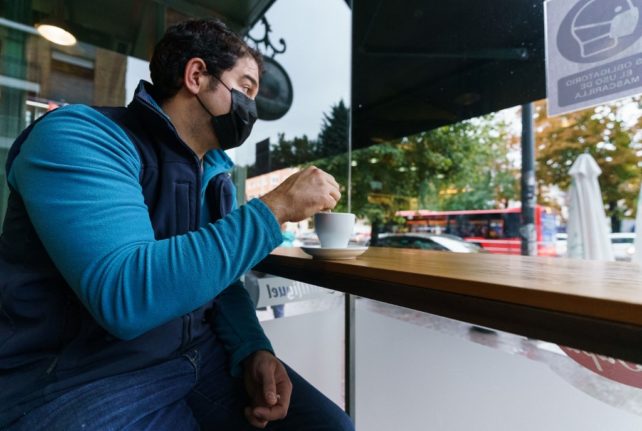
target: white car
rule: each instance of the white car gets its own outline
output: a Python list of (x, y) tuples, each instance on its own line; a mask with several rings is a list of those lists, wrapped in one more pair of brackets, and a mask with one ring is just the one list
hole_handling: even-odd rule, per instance
[[(610, 233), (609, 235), (614, 256), (616, 261), (631, 261), (633, 254), (634, 256), (635, 250), (634, 245), (635, 233)], [(558, 233), (556, 236), (556, 247), (557, 255), (561, 257), (565, 257), (567, 253), (567, 233)]]
[(608, 236), (610, 236), (611, 243), (614, 256), (617, 261), (631, 261), (632, 258), (635, 252), (634, 243), (635, 237), (635, 233), (612, 233)]
[(567, 234), (565, 233), (557, 233), (555, 239), (556, 255), (559, 257), (565, 257), (567, 254)]
[(466, 241), (459, 237), (453, 235), (441, 234), (413, 233), (406, 233), (402, 234), (379, 234), (376, 246), (381, 247), (406, 248), (429, 250), (458, 252), (461, 253), (482, 253), (487, 252), (477, 245)]

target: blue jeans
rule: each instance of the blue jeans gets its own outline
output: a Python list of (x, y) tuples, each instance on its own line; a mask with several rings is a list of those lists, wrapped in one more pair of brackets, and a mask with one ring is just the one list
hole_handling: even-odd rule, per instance
[(273, 312), (274, 318), (281, 318), (285, 316), (284, 310), (285, 304), (277, 304), (279, 305), (275, 305), (271, 306)]
[[(248, 403), (242, 379), (230, 377), (226, 353), (217, 341), (209, 341), (180, 357), (153, 367), (102, 379), (74, 389), (30, 412), (8, 429), (12, 431), (61, 430), (152, 430), (156, 431), (207, 430), (254, 430), (244, 418), (243, 409)], [(267, 430), (313, 430), (354, 431), (353, 423), (342, 410), (286, 365), (293, 389), (289, 411), (285, 419), (268, 423)]]

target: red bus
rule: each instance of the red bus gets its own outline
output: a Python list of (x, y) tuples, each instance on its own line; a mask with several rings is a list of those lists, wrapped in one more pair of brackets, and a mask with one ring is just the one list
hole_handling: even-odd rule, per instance
[[(450, 211), (414, 210), (397, 211), (396, 215), (405, 218), (408, 228), (413, 232), (424, 232), (448, 234), (456, 235), (479, 245), (491, 253), (504, 254), (521, 254), (521, 241), (519, 232), (521, 208), (509, 208), (507, 209)], [(539, 256), (556, 256), (555, 243), (556, 228), (555, 223), (555, 215), (550, 209), (537, 205), (535, 209), (535, 225), (537, 237), (537, 251)]]

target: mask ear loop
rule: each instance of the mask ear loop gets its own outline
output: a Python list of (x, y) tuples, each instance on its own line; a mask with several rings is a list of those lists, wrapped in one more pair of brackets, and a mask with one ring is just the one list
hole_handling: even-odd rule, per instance
[[(219, 78), (214, 75), (210, 74), (207, 70), (202, 73), (213, 77), (221, 83), (227, 90), (231, 92), (232, 90)], [(198, 95), (196, 95), (196, 97), (198, 101), (203, 108), (211, 117), (215, 117), (208, 108), (207, 108)]]
[(205, 105), (202, 101), (200, 97), (197, 94), (196, 97), (199, 103), (208, 114), (212, 117), (214, 117), (214, 116), (211, 112)]
[(226, 85), (220, 78), (216, 76), (211, 74), (206, 70), (204, 73), (209, 75), (213, 77), (223, 85), (227, 90), (231, 92), (232, 91), (231, 88)]

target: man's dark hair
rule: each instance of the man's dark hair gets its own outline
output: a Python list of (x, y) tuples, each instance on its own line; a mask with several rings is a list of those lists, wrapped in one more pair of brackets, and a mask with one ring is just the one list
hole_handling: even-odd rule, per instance
[(219, 78), (224, 71), (232, 69), (240, 58), (248, 56), (254, 59), (258, 65), (260, 74), (263, 68), (262, 56), (258, 51), (250, 47), (236, 34), (227, 28), (223, 22), (217, 19), (199, 19), (185, 21), (169, 27), (155, 48), (150, 64), (151, 79), (154, 85), (155, 92), (154, 96), (161, 102), (174, 96), (180, 89), (183, 84), (183, 76), (187, 62), (193, 58), (201, 58), (207, 66), (208, 73)]

